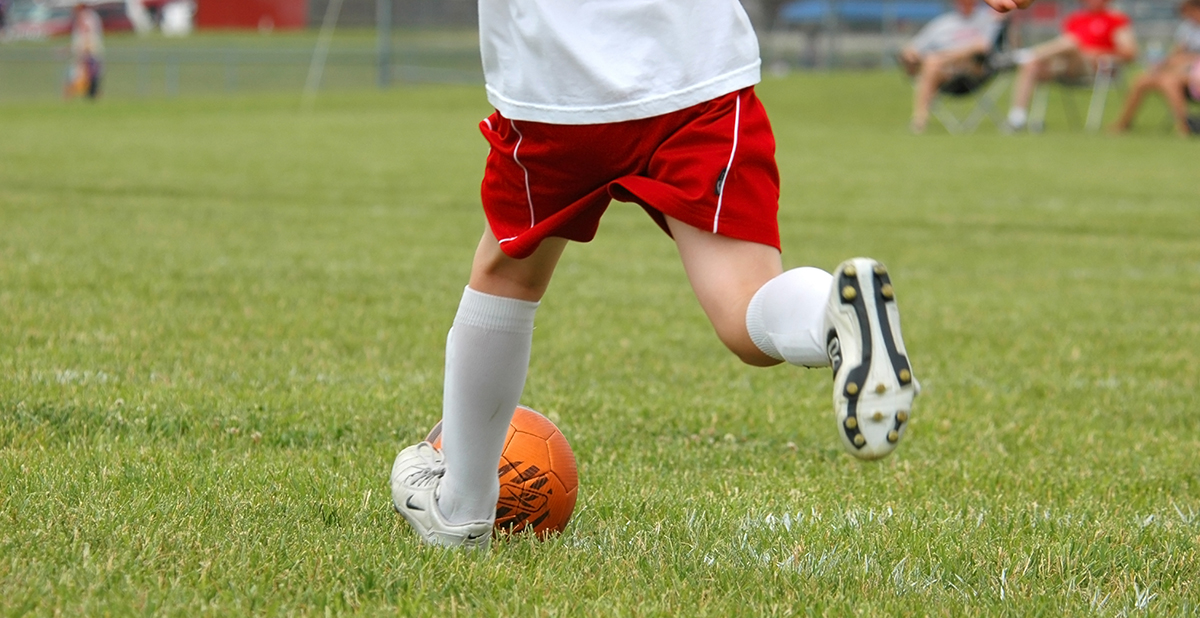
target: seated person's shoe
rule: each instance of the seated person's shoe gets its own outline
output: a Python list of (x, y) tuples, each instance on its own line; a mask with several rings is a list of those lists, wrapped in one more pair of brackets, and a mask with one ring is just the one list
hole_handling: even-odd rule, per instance
[(919, 387), (913, 374), (901, 336), (899, 316), (890, 279), (884, 265), (868, 258), (855, 258), (842, 263), (835, 271), (831, 292), (825, 315), (827, 350), (833, 370), (833, 399), (839, 434), (846, 449), (860, 459), (878, 459), (891, 453), (904, 434)]
[(462, 547), (468, 549), (488, 549), (494, 521), (478, 521), (456, 524), (446, 521), (437, 504), (441, 481), (445, 473), (442, 453), (427, 442), (423, 441), (401, 451), (394, 462), (390, 479), (394, 509), (411, 525), (426, 543), (447, 547)]

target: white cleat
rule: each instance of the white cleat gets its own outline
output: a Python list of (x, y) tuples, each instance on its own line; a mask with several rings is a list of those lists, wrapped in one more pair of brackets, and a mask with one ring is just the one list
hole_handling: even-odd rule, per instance
[(390, 482), (394, 509), (404, 517), (426, 543), (446, 547), (462, 547), (468, 549), (488, 549), (492, 535), (493, 521), (474, 521), (455, 525), (445, 520), (437, 505), (441, 480), (445, 473), (444, 455), (427, 442), (423, 441), (400, 451), (391, 470)]
[(905, 431), (919, 386), (913, 374), (901, 335), (899, 316), (891, 283), (885, 267), (872, 259), (859, 257), (844, 262), (835, 270), (831, 293), (825, 315), (827, 350), (833, 370), (833, 402), (838, 424), (838, 432), (846, 449), (857, 458), (870, 460), (882, 458), (893, 451)]

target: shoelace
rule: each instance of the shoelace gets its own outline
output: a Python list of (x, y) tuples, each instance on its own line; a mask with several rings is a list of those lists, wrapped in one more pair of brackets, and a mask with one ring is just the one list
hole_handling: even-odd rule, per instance
[(415, 487), (426, 487), (434, 483), (435, 479), (441, 478), (445, 473), (445, 467), (429, 468), (421, 468), (409, 475), (406, 479), (406, 484)]
[(427, 443), (422, 443), (418, 450), (419, 455), (424, 459), (424, 465), (408, 476), (404, 481), (408, 484), (415, 487), (426, 487), (432, 484), (435, 480), (445, 475), (445, 467), (437, 462), (435, 452), (432, 446)]

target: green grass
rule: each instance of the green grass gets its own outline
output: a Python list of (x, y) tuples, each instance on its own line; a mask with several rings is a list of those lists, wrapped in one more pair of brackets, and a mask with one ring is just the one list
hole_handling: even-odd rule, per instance
[(4, 105), (0, 174), (0, 615), (396, 614), (407, 615), (1195, 615), (1200, 612), (1200, 409), (1200, 223), (1194, 146), (1153, 126), (1126, 138), (1083, 135), (1055, 125), (1042, 137), (906, 135), (907, 87), (892, 74), (834, 74), (769, 80), (760, 87), (779, 141), (785, 264), (831, 267), (851, 255), (870, 254), (888, 263), (897, 284), (908, 346), (924, 389), (903, 447), (882, 463), (860, 463), (842, 452), (830, 413), (827, 370), (744, 368), (720, 346), (693, 298), (670, 241), (634, 206), (614, 204), (595, 243), (570, 247), (538, 318), (526, 404), (555, 418), (576, 449), (583, 483), (576, 515), (565, 535), (541, 543), (522, 537), (499, 541), (483, 558), (423, 548), (390, 508), (386, 475), (397, 449), (419, 438), (439, 417), (443, 344), (483, 222), (476, 199), (486, 145), (474, 126), (489, 110), (477, 87), (445, 87), (328, 95), (304, 115), (295, 96)]

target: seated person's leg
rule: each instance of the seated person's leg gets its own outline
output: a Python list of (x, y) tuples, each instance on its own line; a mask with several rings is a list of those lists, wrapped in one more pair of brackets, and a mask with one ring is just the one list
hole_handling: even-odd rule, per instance
[(923, 132), (926, 126), (932, 102), (939, 88), (954, 76), (976, 72), (982, 69), (974, 59), (987, 49), (981, 46), (970, 46), (955, 50), (930, 54), (926, 57), (916, 78), (912, 116), (910, 126), (915, 133)]
[(1035, 89), (1038, 83), (1053, 78), (1081, 62), (1081, 57), (1075, 40), (1067, 36), (1061, 36), (1055, 39), (1034, 47), (1018, 57), (1019, 67), (1008, 119), (1009, 125), (1018, 130), (1024, 128), (1028, 118), (1028, 109)]
[(1187, 98), (1188, 78), (1186, 74), (1175, 71), (1162, 74), (1157, 81), (1159, 87), (1171, 110), (1173, 122), (1176, 132), (1183, 137), (1192, 134), (1187, 119)]
[(1113, 126), (1113, 130), (1120, 132), (1126, 131), (1130, 128), (1139, 108), (1143, 101), (1146, 94), (1159, 88), (1160, 73), (1152, 71), (1139, 76), (1131, 89), (1119, 118)]

